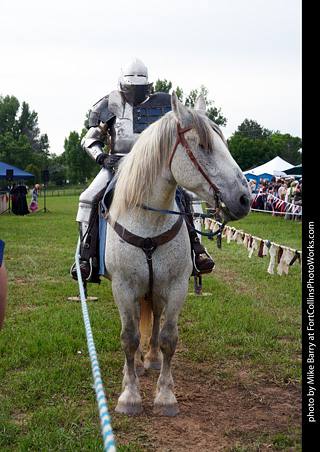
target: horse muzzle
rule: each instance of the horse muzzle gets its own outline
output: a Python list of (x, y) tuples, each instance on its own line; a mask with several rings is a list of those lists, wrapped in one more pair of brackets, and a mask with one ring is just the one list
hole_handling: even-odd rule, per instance
[(241, 194), (238, 199), (236, 199), (233, 201), (229, 201), (227, 205), (222, 198), (218, 194), (218, 205), (222, 212), (225, 219), (229, 221), (234, 221), (243, 218), (249, 214), (251, 206), (252, 200), (245, 194)]

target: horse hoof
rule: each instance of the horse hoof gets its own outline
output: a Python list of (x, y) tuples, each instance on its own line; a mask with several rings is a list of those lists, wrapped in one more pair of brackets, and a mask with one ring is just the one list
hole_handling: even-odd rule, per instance
[(132, 415), (136, 415), (141, 413), (143, 410), (142, 404), (140, 403), (128, 405), (121, 402), (118, 402), (117, 407), (116, 405), (115, 411), (120, 414)]
[(178, 403), (171, 405), (154, 404), (153, 410), (154, 414), (161, 416), (169, 416), (171, 417), (179, 414), (180, 412), (178, 405)]
[(161, 361), (157, 360), (153, 360), (145, 359), (144, 363), (144, 367), (145, 369), (160, 370), (161, 368)]

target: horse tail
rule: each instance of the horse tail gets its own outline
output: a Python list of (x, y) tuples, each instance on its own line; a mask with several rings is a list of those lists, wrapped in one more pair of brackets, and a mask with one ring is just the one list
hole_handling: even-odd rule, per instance
[(143, 349), (144, 347), (148, 341), (149, 338), (152, 321), (152, 301), (148, 300), (147, 301), (144, 297), (140, 299), (141, 311), (140, 326), (139, 326), (141, 338), (140, 342)]

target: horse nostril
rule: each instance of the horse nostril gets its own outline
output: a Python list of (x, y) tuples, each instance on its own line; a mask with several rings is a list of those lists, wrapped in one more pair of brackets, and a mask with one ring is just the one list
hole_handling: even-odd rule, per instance
[(243, 208), (247, 208), (249, 207), (249, 203), (250, 201), (247, 195), (243, 194), (244, 195), (241, 195), (240, 199), (240, 203)]

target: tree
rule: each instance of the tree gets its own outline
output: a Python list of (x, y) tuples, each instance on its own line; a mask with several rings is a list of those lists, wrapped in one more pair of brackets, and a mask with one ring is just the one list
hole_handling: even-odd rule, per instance
[[(65, 151), (64, 154), (64, 161), (68, 169), (67, 172), (67, 177), (72, 184), (80, 183), (84, 183), (88, 179), (94, 176), (100, 169), (98, 165), (82, 150), (81, 143), (81, 138), (77, 132), (74, 131), (69, 134), (69, 138), (65, 139), (64, 146)], [(82, 131), (82, 136), (86, 133), (86, 129)]]
[(191, 90), (185, 101), (185, 105), (193, 108), (197, 99), (198, 95), (203, 94), (205, 98), (207, 107), (207, 116), (215, 123), (220, 126), (226, 126), (227, 120), (222, 114), (220, 109), (213, 107), (214, 101), (208, 99), (209, 91), (204, 85), (200, 85), (202, 86), (198, 89)]
[(276, 154), (293, 165), (299, 165), (302, 161), (302, 156), (301, 152), (299, 152), (302, 147), (302, 142), (301, 138), (297, 137), (293, 137), (289, 134), (285, 134), (275, 133), (268, 138), (268, 142), (270, 146), (274, 148)]
[[(209, 90), (203, 85), (201, 87), (193, 90), (188, 94), (184, 101), (184, 93), (182, 89), (178, 87), (175, 90), (177, 96), (181, 102), (190, 107), (194, 107), (196, 99), (201, 92), (206, 100), (207, 110), (207, 114), (210, 119), (218, 125), (223, 126), (227, 125), (227, 119), (222, 115), (221, 110), (213, 106), (214, 101), (208, 99)], [(155, 84), (151, 91), (152, 93), (157, 92), (161, 92), (170, 93), (172, 86), (172, 82), (165, 80), (167, 79), (162, 80), (158, 79)]]
[(157, 92), (169, 93), (172, 87), (172, 82), (165, 79), (163, 80), (158, 79), (155, 84), (151, 89), (151, 93), (153, 94)]
[(49, 165), (50, 181), (56, 184), (57, 185), (64, 185), (68, 179), (67, 175), (68, 171), (68, 167), (65, 162), (65, 153), (62, 153), (64, 154), (58, 156), (54, 154), (51, 154), (51, 156), (49, 160)]
[[(2, 146), (0, 150), (1, 158), (7, 163), (21, 168), (21, 160), (24, 168), (28, 163), (33, 163), (41, 169), (45, 169), (48, 165), (49, 151), (49, 140), (47, 134), (41, 135), (38, 125), (38, 115), (35, 111), (31, 111), (29, 105), (23, 101), (20, 111), (20, 104), (17, 98), (13, 96), (0, 97), (0, 137), (2, 137)], [(26, 141), (20, 137), (25, 137), (28, 141), (30, 146), (26, 147)]]
[(47, 134), (43, 135), (40, 134), (40, 130), (38, 124), (38, 114), (34, 111), (30, 111), (30, 106), (25, 102), (23, 102), (22, 105), (21, 113), (19, 117), (16, 122), (15, 129), (16, 127), (16, 135), (18, 136), (22, 134), (27, 137), (31, 145), (34, 152), (38, 155), (42, 155), (44, 164), (46, 163), (46, 158), (48, 157), (49, 149), (49, 140)]
[(17, 98), (13, 96), (5, 96), (7, 97), (0, 96), (0, 134), (4, 136), (8, 132), (14, 133), (15, 129), (16, 117), (20, 106), (19, 102)]
[(235, 135), (230, 138), (229, 143), (229, 149), (232, 156), (238, 164), (243, 171), (247, 170), (251, 168), (259, 165), (265, 163), (276, 156), (275, 150), (271, 148), (266, 140), (254, 139), (250, 139), (239, 135)]
[(245, 119), (239, 127), (238, 125), (238, 130), (234, 132), (233, 136), (239, 135), (244, 138), (253, 139), (266, 140), (273, 133), (269, 130), (264, 128), (254, 120)]
[(4, 136), (0, 135), (0, 161), (4, 162), (10, 165), (20, 168), (21, 169), (26, 167), (26, 163), (31, 163), (35, 164), (37, 163), (35, 154), (33, 153), (32, 148), (26, 136), (20, 135), (18, 139), (14, 139), (13, 132), (7, 132)]
[(38, 167), (33, 164), (29, 164), (25, 169), (26, 172), (30, 173), (35, 175), (35, 183), (40, 183), (41, 181), (41, 172)]
[(302, 140), (297, 137), (293, 137), (288, 134), (281, 134), (278, 132), (273, 132), (263, 127), (254, 120), (245, 119), (228, 141), (230, 153), (244, 171), (254, 167), (265, 163), (277, 156), (281, 157), (289, 163), (296, 165), (301, 163), (302, 154), (299, 151), (302, 145)]

